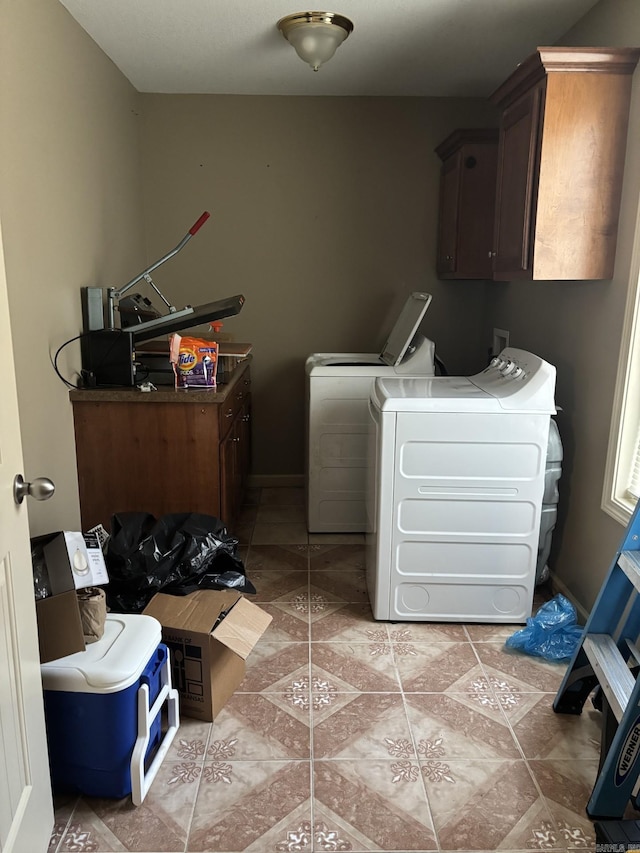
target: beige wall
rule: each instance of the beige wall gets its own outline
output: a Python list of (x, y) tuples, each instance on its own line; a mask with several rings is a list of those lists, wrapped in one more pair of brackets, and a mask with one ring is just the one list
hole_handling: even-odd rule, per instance
[(426, 290), (435, 296), (422, 330), (437, 343), (437, 352), (453, 372), (472, 372), (482, 366), (490, 340), (482, 340), (478, 319), (484, 301), (484, 283), (438, 282), (434, 273), (440, 162), (433, 149), (456, 127), (496, 124), (494, 111), (483, 100), (142, 95), (144, 195), (149, 259), (159, 257), (172, 247), (205, 208), (212, 217), (182, 253), (158, 270), (154, 280), (179, 307), (243, 292), (247, 301), (240, 315), (225, 322), (224, 329), (238, 340), (254, 343), (254, 475), (302, 475), (304, 468), (304, 360), (310, 352), (377, 351), (409, 291)]
[[(0, 10), (0, 203), (16, 367), (26, 479), (46, 474), (56, 482), (56, 495), (47, 503), (28, 502), (32, 535), (62, 528), (77, 529), (79, 518), (72, 415), (67, 389), (51, 369), (50, 356), (64, 341), (81, 332), (80, 288), (84, 285), (121, 285), (143, 264), (138, 129), (137, 93), (56, 0), (3, 0)], [(62, 354), (61, 371), (74, 382), (79, 363), (77, 343)]]
[[(562, 409), (557, 418), (565, 453), (560, 490), (559, 522), (554, 539), (551, 564), (558, 578), (585, 608), (591, 606), (616, 550), (624, 529), (600, 508), (620, 340), (629, 278), (632, 246), (640, 194), (640, 71), (635, 72), (615, 273), (611, 281), (491, 283), (487, 285), (486, 318), (487, 334), (493, 325), (511, 331), (511, 344), (539, 353), (557, 367), (557, 403)], [(604, 0), (558, 43), (573, 45), (640, 45), (640, 14), (637, 0)]]
[[(640, 186), (640, 148), (628, 147), (616, 274), (612, 282), (487, 283), (439, 282), (434, 275), (439, 160), (432, 149), (455, 127), (492, 124), (493, 115), (484, 102), (410, 99), (270, 98), (139, 95), (55, 0), (3, 0), (0, 22), (0, 198), (27, 477), (48, 474), (58, 483), (57, 496), (47, 504), (29, 506), (33, 534), (78, 524), (78, 512), (72, 420), (66, 389), (50, 368), (50, 353), (80, 330), (80, 288), (85, 284), (119, 285), (173, 246), (205, 208), (213, 217), (185, 250), (156, 273), (157, 282), (177, 304), (192, 303), (241, 292), (248, 298), (241, 316), (226, 321), (226, 331), (255, 345), (255, 474), (301, 474), (303, 470), (303, 358), (310, 352), (377, 348), (407, 292), (417, 288), (431, 291), (435, 298), (423, 327), (453, 373), (472, 373), (484, 359), (493, 325), (510, 330), (513, 344), (537, 351), (558, 366), (559, 423), (566, 453), (553, 561), (558, 577), (589, 607), (623, 530), (599, 508), (610, 417)], [(577, 44), (640, 44), (637, 0), (603, 0), (562, 42)], [(640, 77), (636, 72), (630, 138), (640, 137)], [(74, 345), (60, 367), (71, 379), (80, 362)]]

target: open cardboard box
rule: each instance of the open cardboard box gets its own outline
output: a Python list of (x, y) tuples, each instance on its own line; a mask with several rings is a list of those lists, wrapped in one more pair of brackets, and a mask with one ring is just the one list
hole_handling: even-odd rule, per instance
[(58, 531), (31, 539), (31, 552), (41, 551), (45, 562), (51, 595), (36, 601), (36, 610), (41, 664), (81, 651), (86, 649), (76, 589), (108, 582), (108, 575), (99, 543), (96, 538), (75, 532)]
[(37, 537), (31, 540), (32, 552), (37, 549), (42, 549), (46, 565), (51, 595), (36, 601), (36, 611), (41, 664), (81, 651), (86, 650), (72, 566), (63, 535), (59, 532)]
[(173, 686), (179, 690), (181, 714), (206, 721), (212, 721), (237, 688), (245, 675), (245, 661), (272, 620), (271, 616), (234, 590), (199, 590), (187, 596), (176, 596), (160, 593), (153, 597), (143, 612), (158, 619), (162, 626), (163, 642), (170, 648)]

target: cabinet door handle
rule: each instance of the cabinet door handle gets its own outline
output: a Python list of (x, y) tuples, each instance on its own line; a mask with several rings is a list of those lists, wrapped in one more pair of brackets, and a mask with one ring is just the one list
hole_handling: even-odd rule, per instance
[(250, 416), (251, 415), (247, 414), (241, 417), (244, 422), (249, 422), (250, 420)]
[(497, 254), (497, 252), (495, 251), (489, 251), (488, 253), (488, 257), (491, 258), (495, 258)]
[(233, 416), (233, 411), (234, 410), (230, 409), (225, 413), (224, 417), (227, 418), (229, 418)]

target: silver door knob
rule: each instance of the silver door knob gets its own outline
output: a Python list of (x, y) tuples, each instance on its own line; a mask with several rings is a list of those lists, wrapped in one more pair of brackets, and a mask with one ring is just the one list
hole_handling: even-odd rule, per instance
[(37, 478), (31, 482), (25, 482), (21, 475), (17, 474), (14, 479), (13, 486), (14, 499), (17, 504), (21, 504), (25, 496), (30, 496), (39, 501), (47, 500), (52, 497), (55, 491), (55, 485), (50, 479), (45, 477)]

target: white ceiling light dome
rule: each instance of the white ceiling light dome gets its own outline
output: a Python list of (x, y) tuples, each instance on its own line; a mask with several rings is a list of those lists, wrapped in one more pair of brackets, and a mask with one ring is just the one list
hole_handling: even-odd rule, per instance
[(312, 11), (291, 14), (279, 20), (277, 26), (284, 36), (292, 45), (300, 58), (308, 64), (315, 72), (324, 63), (332, 58), (337, 49), (353, 30), (353, 24), (347, 17), (331, 12)]

